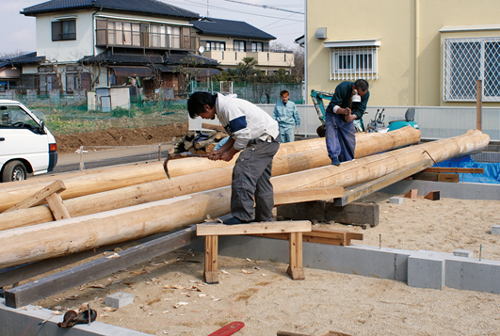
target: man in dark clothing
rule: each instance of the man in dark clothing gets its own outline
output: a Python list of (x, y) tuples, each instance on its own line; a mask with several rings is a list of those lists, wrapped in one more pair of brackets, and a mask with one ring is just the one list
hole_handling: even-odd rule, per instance
[(361, 119), (365, 111), (369, 97), (368, 84), (366, 80), (360, 79), (355, 82), (346, 81), (339, 84), (336, 88), (331, 101), (326, 110), (326, 141), (328, 153), (333, 165), (340, 165), (340, 162), (350, 161), (354, 158), (355, 144), (355, 131), (353, 123), (354, 119)]

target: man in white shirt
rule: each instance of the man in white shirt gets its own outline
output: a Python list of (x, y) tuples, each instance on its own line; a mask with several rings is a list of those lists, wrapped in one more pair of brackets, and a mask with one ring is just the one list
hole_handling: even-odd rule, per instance
[(189, 116), (194, 119), (199, 116), (205, 119), (218, 119), (231, 138), (219, 149), (210, 153), (208, 158), (212, 160), (219, 160), (230, 161), (236, 153), (241, 151), (233, 169), (231, 204), (231, 213), (233, 217), (226, 221), (225, 224), (238, 224), (256, 221), (273, 221), (272, 210), (274, 206), (274, 194), (272, 185), (270, 181), (273, 158), (279, 148), (279, 127), (277, 122), (263, 110), (249, 102), (238, 98), (234, 95), (225, 96), (219, 93), (215, 95), (205, 92), (194, 92), (188, 100)]

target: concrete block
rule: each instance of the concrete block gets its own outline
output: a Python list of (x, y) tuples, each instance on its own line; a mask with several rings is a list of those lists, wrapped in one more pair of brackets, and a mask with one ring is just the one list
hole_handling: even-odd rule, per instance
[(500, 272), (500, 261), (485, 260), (479, 261), (476, 259), (468, 259), (456, 257), (446, 261), (446, 286), (452, 288), (500, 294)]
[(118, 309), (123, 307), (134, 302), (134, 298), (133, 294), (121, 292), (117, 292), (112, 294), (105, 297), (105, 305), (109, 307)]
[(408, 285), (412, 287), (438, 289), (442, 290), (445, 283), (445, 258), (442, 253), (428, 253), (425, 251), (420, 251), (413, 254), (408, 257), (408, 274), (407, 281)]
[(395, 197), (390, 197), (389, 199), (389, 203), (394, 204), (402, 204), (403, 202), (403, 197), (397, 197), (393, 196)]
[(469, 250), (462, 249), (458, 249), (453, 252), (454, 257), (455, 256), (460, 257), (472, 258), (473, 256), (473, 251)]
[(311, 202), (305, 202), (290, 204), (281, 205), (277, 207), (277, 215), (278, 217), (282, 216), (284, 219), (301, 220), (312, 220), (325, 221), (325, 201), (313, 201)]
[(493, 234), (500, 235), (500, 225), (493, 225), (491, 229), (491, 234)]
[(380, 217), (379, 212), (379, 205), (375, 203), (351, 203), (342, 207), (333, 205), (335, 203), (326, 202), (325, 209), (325, 214), (326, 220), (332, 220), (338, 223), (358, 225), (364, 224), (368, 224), (372, 227), (378, 226)]

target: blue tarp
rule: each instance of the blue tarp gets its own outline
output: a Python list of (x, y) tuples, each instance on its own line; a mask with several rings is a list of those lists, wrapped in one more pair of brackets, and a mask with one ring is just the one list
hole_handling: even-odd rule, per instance
[(476, 168), (484, 168), (484, 174), (472, 174), (466, 173), (460, 174), (460, 181), (462, 182), (483, 183), (500, 184), (500, 163), (490, 163), (476, 162), (469, 156), (465, 156), (456, 158), (438, 163), (439, 167), (453, 167)]

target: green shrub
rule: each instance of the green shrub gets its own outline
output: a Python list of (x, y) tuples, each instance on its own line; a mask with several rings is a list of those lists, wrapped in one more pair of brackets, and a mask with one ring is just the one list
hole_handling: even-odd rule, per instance
[(126, 109), (120, 107), (114, 108), (111, 113), (111, 116), (116, 118), (125, 117), (134, 117), (135, 115), (135, 111), (131, 109)]

